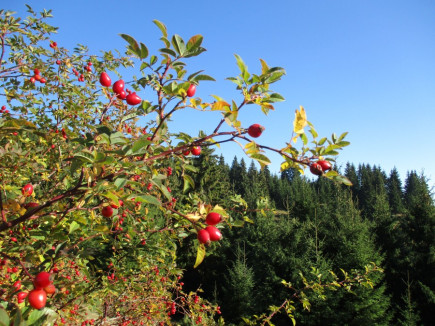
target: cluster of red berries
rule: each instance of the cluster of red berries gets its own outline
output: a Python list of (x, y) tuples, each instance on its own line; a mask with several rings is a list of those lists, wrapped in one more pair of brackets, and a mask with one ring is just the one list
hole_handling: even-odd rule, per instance
[(57, 42), (51, 42), (49, 46), (51, 46), (49, 47), (54, 49), (57, 48)]
[(74, 67), (72, 70), (75, 76), (78, 77), (78, 81), (80, 82), (84, 82), (84, 76), (83, 74), (79, 74), (79, 73)]
[[(51, 274), (48, 272), (41, 272), (36, 275), (33, 281), (34, 289), (29, 292), (28, 295), (21, 295), (27, 298), (28, 302), (33, 308), (38, 309), (42, 309), (46, 304), (47, 298), (47, 294), (52, 294), (56, 292), (56, 289), (52, 282), (50, 278)], [(20, 297), (17, 298), (20, 300)]]
[(8, 114), (9, 112), (9, 110), (7, 110), (5, 105), (3, 105), (0, 110), (0, 113), (4, 114)]
[(92, 62), (88, 62), (86, 66), (84, 68), (86, 71), (91, 72), (92, 70), (91, 65), (92, 67)]
[(325, 160), (320, 160), (316, 162), (310, 164), (310, 172), (314, 174), (315, 175), (321, 176), (325, 172), (331, 169), (332, 167), (330, 162)]
[(39, 81), (41, 83), (46, 83), (46, 79), (40, 75), (40, 70), (36, 68), (36, 69), (33, 70), (34, 74), (30, 79), (30, 81), (33, 85), (36, 81)]
[(206, 224), (208, 225), (206, 228), (199, 230), (197, 235), (198, 241), (202, 244), (207, 244), (207, 245), (212, 241), (219, 241), (222, 237), (222, 235), (220, 231), (215, 225), (216, 225), (222, 221), (222, 216), (218, 213), (214, 212), (210, 212), (206, 217)]
[[(130, 105), (136, 105), (140, 104), (143, 100), (134, 92), (129, 91), (131, 90), (124, 90), (125, 84), (123, 80), (119, 80), (114, 83), (112, 88), (118, 99), (125, 100)], [(106, 72), (102, 72), (100, 76), (100, 82), (102, 86), (106, 87), (110, 87), (112, 82), (109, 76)]]

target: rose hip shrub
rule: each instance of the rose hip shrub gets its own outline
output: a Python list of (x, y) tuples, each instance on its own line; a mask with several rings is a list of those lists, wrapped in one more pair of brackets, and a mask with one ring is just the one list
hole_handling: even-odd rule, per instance
[[(46, 23), (52, 12), (36, 13), (28, 6), (29, 17), (23, 20), (2, 9), (0, 16), (1, 33), (0, 100), (2, 108), (0, 115), (0, 323), (8, 325), (26, 320), (30, 323), (49, 325), (103, 324), (108, 325), (170, 324), (174, 320), (207, 325), (219, 317), (219, 308), (200, 298), (197, 293), (184, 293), (182, 280), (183, 272), (175, 264), (177, 246), (181, 244), (194, 246), (198, 252), (195, 267), (203, 261), (209, 241), (197, 235), (200, 230), (207, 229), (212, 242), (225, 237), (225, 228), (241, 224), (222, 207), (197, 201), (198, 196), (187, 196), (181, 205), (170, 189), (175, 180), (181, 181), (184, 194), (195, 193), (191, 160), (204, 148), (231, 141), (244, 145), (243, 151), (262, 166), (269, 164), (268, 151), (283, 159), (282, 169), (295, 168), (301, 171), (319, 159), (332, 161), (340, 148), (347, 145), (343, 136), (317, 140), (317, 134), (306, 118), (303, 108), (296, 110), (292, 139), (283, 141), (285, 147), (277, 149), (254, 142), (238, 118), (238, 112), (248, 105), (257, 105), (265, 114), (274, 109), (273, 104), (284, 99), (281, 95), (273, 92), (270, 86), (284, 75), (284, 68), (269, 66), (261, 59), (261, 74), (250, 74), (240, 56), (235, 56), (241, 75), (229, 78), (241, 92), (241, 99), (228, 101), (216, 95), (208, 103), (199, 97), (202, 82), (215, 80), (200, 72), (189, 72), (185, 60), (203, 53), (202, 35), (195, 35), (185, 41), (178, 35), (169, 36), (164, 23), (153, 21), (162, 33), (163, 47), (154, 55), (150, 55), (145, 44), (121, 33), (127, 44), (125, 55), (116, 56), (111, 51), (91, 55), (85, 46), (79, 45), (71, 51), (63, 47), (55, 28)], [(168, 131), (169, 118), (186, 108), (194, 108), (206, 115), (209, 110), (223, 113), (213, 130), (199, 132), (198, 136)], [(206, 225), (206, 216), (211, 212), (219, 214), (219, 227)], [(335, 171), (329, 171), (322, 176), (348, 183)], [(310, 149), (304, 127), (309, 129), (312, 140)], [(144, 88), (154, 94), (152, 98), (145, 97)], [(45, 275), (45, 281), (35, 280), (37, 275)], [(301, 148), (295, 149), (298, 138)]]

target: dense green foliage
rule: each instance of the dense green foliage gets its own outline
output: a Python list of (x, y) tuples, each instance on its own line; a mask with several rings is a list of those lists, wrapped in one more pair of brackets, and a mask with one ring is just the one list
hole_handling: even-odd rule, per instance
[[(433, 201), (424, 178), (413, 172), (406, 178), (404, 189), (396, 172), (388, 178), (379, 168), (347, 166), (344, 176), (330, 166), (341, 149), (350, 144), (345, 139), (347, 133), (321, 138), (308, 120), (303, 106), (296, 110), (291, 141), (282, 148), (273, 148), (258, 141), (263, 127), (247, 128), (239, 118), (239, 111), (250, 104), (266, 114), (284, 97), (270, 89), (286, 73), (282, 67), (270, 67), (260, 59), (260, 73), (251, 73), (240, 56), (234, 55), (241, 74), (227, 78), (241, 94), (239, 99), (226, 100), (215, 94), (211, 103), (194, 96), (196, 87), (215, 79), (200, 72), (190, 72), (185, 60), (204, 53), (201, 35), (194, 35), (186, 42), (177, 34), (170, 36), (163, 22), (153, 21), (161, 32), (164, 47), (151, 56), (145, 44), (128, 35), (120, 34), (127, 44), (125, 53), (116, 55), (109, 51), (94, 55), (81, 45), (71, 51), (53, 41), (51, 35), (58, 30), (45, 21), (51, 16), (50, 10), (37, 13), (28, 7), (29, 18), (16, 18), (12, 12), (0, 10), (0, 114), (0, 325), (136, 325), (289, 324), (289, 320), (306, 325), (428, 324), (434, 300), (433, 287)], [(221, 114), (213, 131), (199, 131), (197, 136), (168, 130), (172, 115), (188, 108), (196, 109), (200, 115), (214, 110)], [(215, 145), (233, 141), (243, 145), (244, 154), (261, 165), (262, 171), (235, 158), (231, 167), (212, 153)], [(281, 176), (272, 175), (268, 169), (268, 152), (278, 153), (283, 160)], [(304, 169), (323, 177), (314, 182), (299, 175)], [(209, 213), (216, 216), (219, 229), (210, 226)], [(124, 68), (133, 74), (130, 80), (122, 81)], [(232, 131), (220, 130), (225, 123)], [(120, 78), (112, 85), (110, 76)]]
[[(201, 184), (204, 173), (208, 183), (230, 183), (232, 191), (220, 193), (222, 201), (234, 194), (241, 194), (247, 201), (247, 216), (254, 223), (246, 223), (242, 229), (234, 227), (226, 232), (224, 241), (206, 259), (204, 264), (195, 269), (190, 268), (188, 256), (182, 254), (179, 260), (188, 270), (184, 278), (186, 285), (193, 290), (199, 288), (203, 289), (206, 297), (220, 305), (226, 322), (237, 324), (245, 317), (263, 313), (272, 305), (279, 306), (292, 292), (282, 284), (282, 280), (291, 281), (295, 288), (303, 288), (302, 275), (308, 278), (320, 274), (326, 275), (331, 270), (340, 275), (342, 269), (362, 268), (372, 262), (384, 268), (384, 273), (372, 278), (374, 289), (361, 287), (350, 293), (341, 288), (336, 291), (324, 291), (323, 296), (305, 291), (311, 302), (311, 311), (297, 308), (296, 321), (301, 325), (431, 325), (434, 302), (435, 277), (434, 273), (435, 227), (434, 204), (425, 178), (412, 171), (407, 175), (404, 188), (396, 169), (387, 177), (380, 167), (365, 165), (355, 166), (351, 164), (346, 165), (345, 174), (355, 184), (351, 187), (342, 186), (321, 178), (313, 181), (292, 170), (287, 170), (279, 175), (272, 175), (267, 167), (258, 171), (252, 163), (248, 168), (245, 160), (234, 158), (230, 167), (222, 164), (223, 157), (211, 159), (208, 154), (208, 171), (196, 176), (196, 183)], [(289, 318), (284, 315), (275, 315), (272, 321), (275, 325), (289, 325)], [(204, 165), (202, 157), (197, 160), (197, 165)], [(203, 194), (211, 200), (215, 194)]]

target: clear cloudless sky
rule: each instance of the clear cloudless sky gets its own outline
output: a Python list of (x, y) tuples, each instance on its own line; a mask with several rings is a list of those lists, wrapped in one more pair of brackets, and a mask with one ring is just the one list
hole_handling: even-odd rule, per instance
[[(321, 136), (348, 131), (351, 145), (343, 150), (337, 162), (342, 166), (347, 162), (378, 165), (388, 173), (395, 166), (404, 180), (408, 171), (414, 170), (430, 179), (429, 184), (435, 186), (435, 158), (433, 140), (435, 117), (435, 2), (431, 0), (352, 0), (314, 0), (308, 1), (276, 0), (166, 1), (129, 0), (119, 1), (0, 0), (0, 8), (14, 11), (25, 17), (26, 3), (36, 10), (52, 9), (54, 17), (49, 22), (60, 30), (51, 38), (60, 45), (71, 49), (78, 43), (88, 45), (91, 54), (98, 54), (102, 50), (125, 49), (125, 42), (117, 35), (126, 32), (145, 44), (154, 55), (161, 46), (160, 32), (152, 21), (157, 18), (167, 26), (169, 34), (180, 34), (186, 41), (195, 34), (202, 34), (207, 52), (195, 58), (187, 59), (189, 73), (201, 70), (215, 78), (217, 82), (201, 82), (196, 94), (209, 102), (211, 93), (237, 102), (241, 99), (232, 83), (224, 79), (238, 74), (234, 53), (240, 54), (252, 73), (260, 73), (260, 57), (270, 65), (286, 68), (287, 75), (272, 88), (287, 98), (265, 117), (256, 106), (248, 106), (241, 113), (242, 124), (246, 127), (253, 123), (259, 123), (267, 127), (258, 143), (281, 149), (290, 138), (295, 109), (302, 105), (307, 111), (308, 120), (312, 122)], [(211, 133), (220, 118), (215, 113), (198, 114), (192, 110), (186, 114), (174, 114), (172, 128), (194, 134), (200, 129)], [(225, 144), (217, 153), (223, 153), (229, 165), (236, 154), (240, 158), (245, 156), (239, 146)], [(271, 172), (278, 172), (281, 158), (271, 153)]]

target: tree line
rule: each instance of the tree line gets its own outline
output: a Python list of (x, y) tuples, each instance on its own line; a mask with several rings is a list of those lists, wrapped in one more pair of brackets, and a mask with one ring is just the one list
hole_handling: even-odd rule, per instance
[[(354, 183), (351, 187), (338, 184), (324, 178), (310, 179), (291, 169), (278, 174), (272, 174), (268, 168), (257, 169), (253, 161), (248, 167), (244, 159), (235, 158), (230, 166), (210, 150), (206, 150), (194, 162), (199, 171), (191, 176), (195, 182), (195, 192), (210, 204), (221, 204), (234, 214), (243, 214), (246, 221), (242, 227), (234, 226), (225, 230), (224, 240), (208, 249), (207, 257), (198, 268), (192, 268), (196, 250), (191, 246), (179, 244), (177, 262), (186, 272), (183, 280), (187, 289), (204, 291), (203, 296), (221, 306), (222, 314), (227, 324), (244, 324), (244, 318), (266, 312), (269, 307), (278, 305), (291, 294), (281, 281), (291, 282), (294, 288), (303, 288), (303, 277), (313, 277), (355, 269), (363, 269), (367, 264), (374, 263), (384, 270), (372, 279), (374, 287), (358, 287), (349, 292), (342, 289), (326, 290), (321, 294), (304, 292), (310, 303), (309, 311), (295, 300), (297, 325), (432, 325), (435, 305), (435, 214), (433, 198), (425, 176), (414, 171), (408, 172), (403, 183), (396, 168), (387, 173), (379, 166), (346, 164), (343, 174)], [(289, 318), (281, 314), (273, 317), (274, 325), (289, 325)], [(181, 184), (175, 190), (181, 203), (189, 197), (189, 193), (183, 193)], [(247, 204), (243, 212), (235, 204), (234, 197), (242, 197)]]

